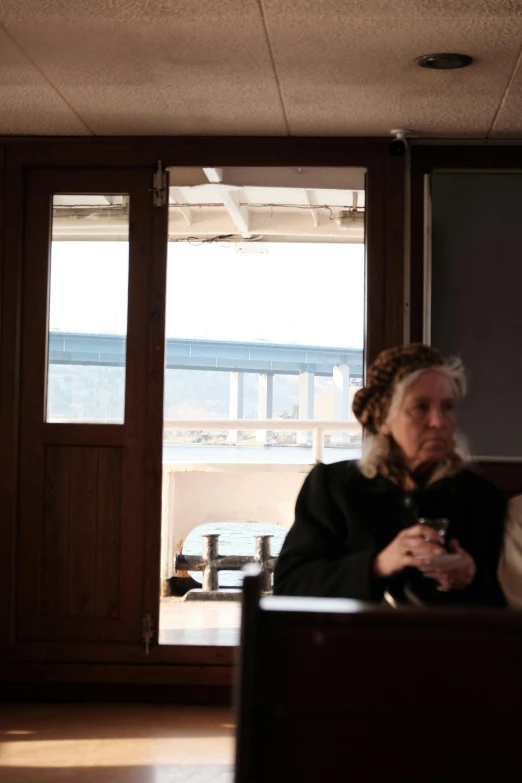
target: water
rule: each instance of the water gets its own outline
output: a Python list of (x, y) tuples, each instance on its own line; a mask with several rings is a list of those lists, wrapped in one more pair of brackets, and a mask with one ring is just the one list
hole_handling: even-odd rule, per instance
[[(236, 463), (265, 464), (314, 464), (312, 447), (285, 446), (240, 446), (234, 445), (164, 444), (163, 451), (163, 463), (225, 463), (232, 464)], [(360, 458), (361, 454), (360, 448), (328, 448), (324, 449), (323, 462), (327, 463)]]

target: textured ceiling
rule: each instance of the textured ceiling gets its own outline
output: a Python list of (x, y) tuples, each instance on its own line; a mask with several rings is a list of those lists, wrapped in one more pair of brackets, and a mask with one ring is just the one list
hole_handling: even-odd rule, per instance
[[(0, 0), (0, 133), (48, 135), (388, 135), (391, 128), (406, 127), (423, 137), (522, 137), (522, 0), (245, 0)], [(414, 66), (415, 57), (436, 51), (462, 51), (476, 58), (471, 68), (450, 72), (433, 72)]]

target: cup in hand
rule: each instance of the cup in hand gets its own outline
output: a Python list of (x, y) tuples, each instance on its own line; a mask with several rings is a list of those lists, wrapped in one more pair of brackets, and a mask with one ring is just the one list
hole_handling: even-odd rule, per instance
[[(441, 538), (442, 546), (446, 546), (447, 541), (446, 541), (449, 524), (449, 519), (440, 517), (438, 518), (429, 518), (423, 517), (418, 519), (418, 524), (423, 525), (429, 526), (437, 532)], [(426, 540), (430, 540), (427, 537)]]

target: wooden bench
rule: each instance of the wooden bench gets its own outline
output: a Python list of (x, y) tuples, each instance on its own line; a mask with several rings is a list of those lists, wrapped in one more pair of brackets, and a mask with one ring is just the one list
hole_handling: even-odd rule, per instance
[(522, 750), (519, 746), (522, 717), (522, 613), (506, 610), (452, 610), (407, 608), (397, 611), (347, 600), (270, 597), (260, 598), (261, 575), (245, 577), (240, 656), (236, 697), (238, 730), (235, 783), (319, 783), (391, 781), (411, 782), (446, 781), (498, 783), (518, 779), (522, 773)]

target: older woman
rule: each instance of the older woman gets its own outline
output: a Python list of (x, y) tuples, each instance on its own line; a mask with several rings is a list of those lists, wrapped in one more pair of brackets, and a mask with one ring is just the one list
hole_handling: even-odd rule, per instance
[[(287, 595), (347, 597), (367, 601), (411, 601), (422, 604), (436, 603), (501, 606), (506, 603), (496, 577), (505, 511), (504, 499), (495, 487), (464, 467), (464, 457), (455, 434), (455, 405), (465, 392), (465, 377), (459, 361), (446, 361), (436, 349), (418, 343), (383, 351), (368, 372), (367, 385), (356, 393), (352, 411), (368, 433), (365, 454), (361, 460), (317, 465), (308, 476), (297, 500), (295, 522), (288, 534), (275, 570), (274, 593)], [(432, 521), (443, 517), (450, 522), (445, 547), (439, 525)], [(429, 524), (419, 524), (421, 517)]]

